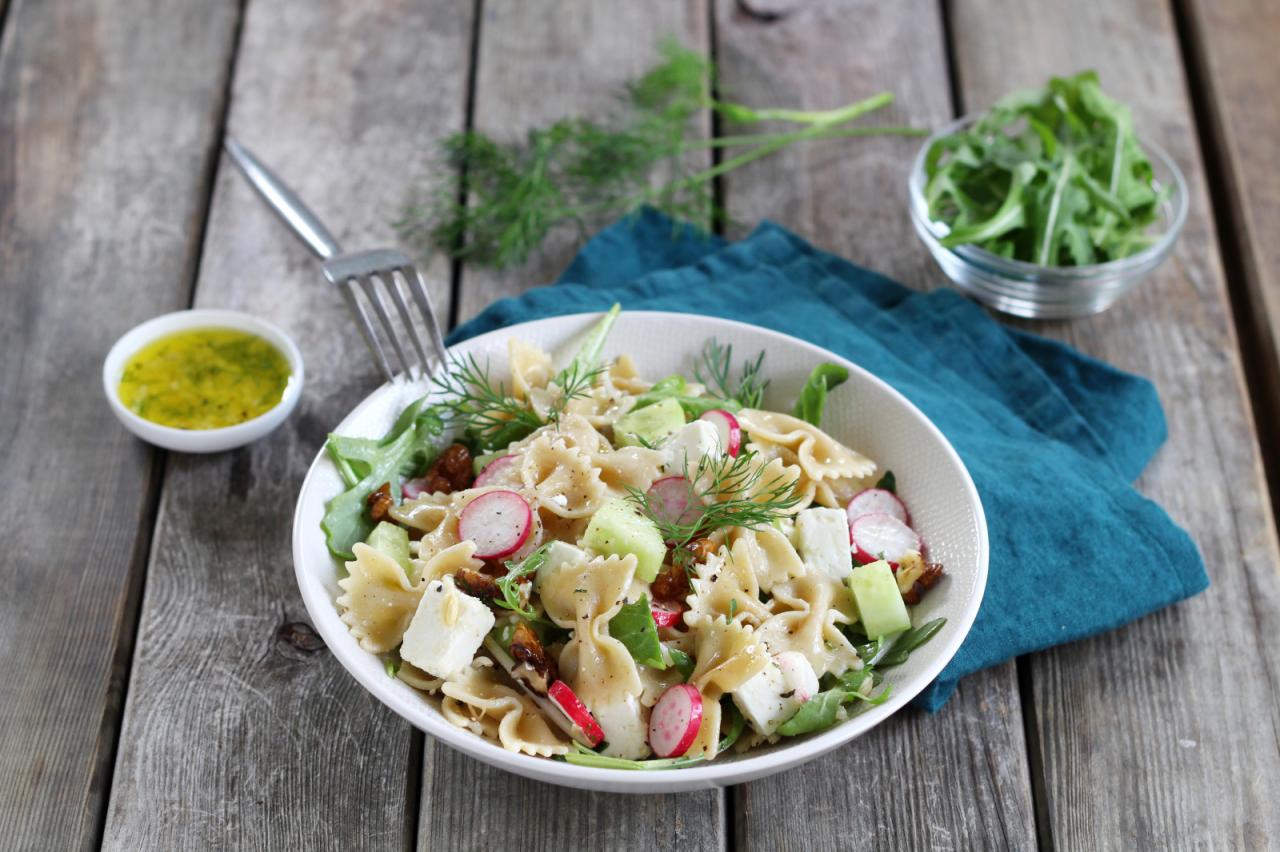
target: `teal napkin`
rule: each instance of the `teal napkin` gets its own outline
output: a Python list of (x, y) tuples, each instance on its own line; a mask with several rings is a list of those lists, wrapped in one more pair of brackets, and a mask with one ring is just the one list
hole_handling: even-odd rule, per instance
[(942, 707), (961, 676), (1016, 656), (1109, 630), (1204, 590), (1209, 583), (1196, 545), (1161, 509), (1130, 486), (1166, 437), (1164, 416), (1153, 385), (1052, 341), (1000, 326), (975, 304), (949, 290), (920, 293), (817, 249), (777, 225), (765, 223), (739, 243), (704, 236), (648, 210), (605, 229), (583, 249), (558, 282), (494, 304), (450, 335), (450, 343), (514, 323), (567, 313), (604, 310), (617, 300), (626, 309), (679, 311), (745, 321), (811, 341), (861, 365), (902, 392), (940, 428), (961, 455), (979, 490), (989, 526), (990, 568), (985, 598), (970, 634), (950, 664), (915, 703), (931, 711)]

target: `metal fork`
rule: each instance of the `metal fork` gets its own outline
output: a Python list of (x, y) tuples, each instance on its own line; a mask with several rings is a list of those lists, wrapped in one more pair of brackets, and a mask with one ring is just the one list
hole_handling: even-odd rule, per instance
[[(429, 375), (446, 363), (447, 357), (442, 336), (423, 277), (410, 258), (400, 251), (383, 249), (344, 253), (336, 240), (321, 222), (283, 181), (234, 139), (227, 137), (224, 142), (225, 151), (255, 190), (321, 261), (324, 276), (343, 296), (364, 339), (387, 381), (394, 381), (395, 376), (381, 338), (385, 337), (407, 376), (414, 377), (414, 364), (401, 341), (401, 334), (409, 338), (424, 374)], [(416, 306), (428, 334), (435, 361), (431, 359), (404, 295), (401, 282)], [(384, 294), (389, 295), (404, 331), (398, 332), (385, 303)], [(369, 317), (364, 304), (368, 303), (382, 330), (381, 337)]]

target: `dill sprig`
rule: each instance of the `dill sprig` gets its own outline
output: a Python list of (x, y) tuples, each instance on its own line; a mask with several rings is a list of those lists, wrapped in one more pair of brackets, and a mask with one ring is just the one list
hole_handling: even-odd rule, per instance
[(715, 338), (708, 340), (701, 354), (701, 362), (694, 369), (695, 378), (717, 396), (738, 401), (744, 408), (759, 408), (769, 381), (762, 376), (762, 368), (765, 352), (761, 351), (754, 360), (744, 361), (740, 378), (735, 387), (731, 379), (733, 344), (721, 345)]
[(682, 469), (688, 491), (688, 505), (695, 510), (696, 516), (684, 522), (665, 511), (665, 501), (654, 498), (634, 487), (628, 487), (628, 497), (657, 527), (665, 540), (673, 547), (673, 556), (678, 562), (689, 555), (688, 544), (717, 530), (730, 527), (761, 528), (785, 517), (802, 499), (795, 492), (794, 483), (781, 474), (764, 482), (766, 466), (755, 451), (744, 451), (734, 458), (709, 454), (701, 458), (691, 474), (687, 458)]
[(544, 425), (558, 423), (569, 401), (587, 394), (597, 378), (606, 368), (585, 366), (576, 360), (554, 377), (551, 382), (561, 391), (549, 407), (545, 419), (527, 404), (509, 394), (504, 382), (491, 380), (488, 363), (481, 365), (473, 354), (451, 356), (448, 368), (437, 374), (432, 381), (441, 398), (440, 404), (451, 423), (457, 426), (481, 449), (501, 448), (521, 439)]
[[(554, 229), (575, 226), (582, 238), (594, 225), (649, 205), (706, 229), (726, 220), (725, 212), (714, 203), (713, 181), (722, 175), (794, 143), (815, 139), (881, 135), (923, 135), (924, 131), (899, 127), (850, 127), (851, 122), (892, 102), (891, 94), (882, 93), (837, 109), (821, 111), (758, 109), (710, 98), (714, 83), (713, 65), (704, 57), (669, 40), (661, 45), (662, 62), (626, 87), (621, 110), (603, 121), (576, 117), (529, 129), (521, 141), (503, 142), (475, 130), (448, 136), (440, 146), (443, 171), (450, 176), (439, 188), (410, 204), (395, 227), (409, 244), (475, 264), (504, 268), (523, 263)], [(701, 135), (705, 122), (695, 121), (710, 108), (737, 126), (780, 120), (798, 128), (787, 132), (738, 134), (709, 139)], [(714, 148), (743, 148), (713, 166), (691, 172), (689, 152)], [(650, 181), (660, 166), (667, 175), (665, 182)]]

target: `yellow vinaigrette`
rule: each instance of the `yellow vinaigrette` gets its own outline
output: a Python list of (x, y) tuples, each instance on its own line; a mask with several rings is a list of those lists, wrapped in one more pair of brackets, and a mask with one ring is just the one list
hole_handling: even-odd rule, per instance
[(189, 329), (159, 338), (132, 355), (126, 363), (118, 394), (126, 407), (143, 418), (162, 425), (184, 429), (213, 429), (235, 425), (256, 418), (279, 403), (292, 375), (286, 356), (268, 341), (252, 333), (222, 328)]

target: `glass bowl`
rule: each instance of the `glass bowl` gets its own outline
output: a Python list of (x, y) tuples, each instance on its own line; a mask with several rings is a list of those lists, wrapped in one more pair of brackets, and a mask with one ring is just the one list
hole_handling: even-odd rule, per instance
[(968, 115), (942, 128), (926, 140), (914, 161), (909, 179), (910, 211), (915, 229), (944, 273), (962, 290), (1000, 312), (1027, 318), (1056, 319), (1090, 316), (1108, 308), (1161, 264), (1171, 252), (1184, 223), (1187, 210), (1187, 191), (1182, 172), (1163, 149), (1145, 140), (1141, 145), (1150, 160), (1157, 189), (1168, 189), (1159, 207), (1159, 217), (1148, 230), (1156, 238), (1152, 245), (1138, 253), (1115, 261), (1083, 266), (1045, 266), (1001, 257), (970, 244), (948, 249), (939, 242), (949, 230), (945, 223), (930, 220), (924, 195), (926, 155), (933, 143), (977, 121), (980, 115)]

